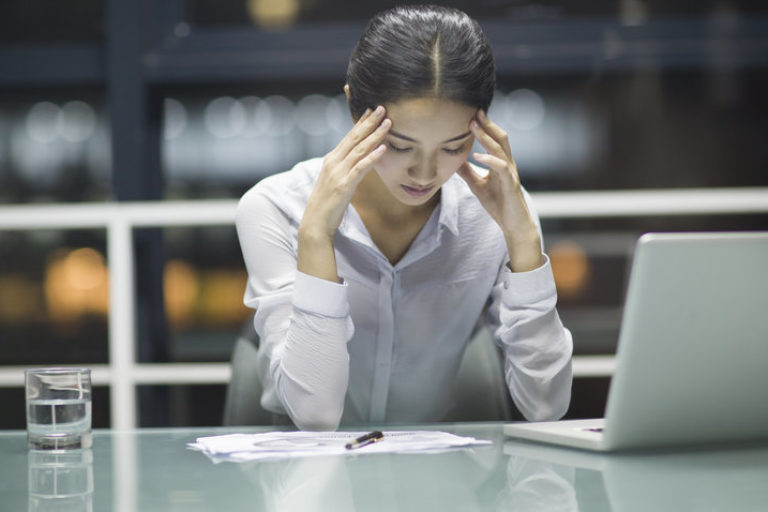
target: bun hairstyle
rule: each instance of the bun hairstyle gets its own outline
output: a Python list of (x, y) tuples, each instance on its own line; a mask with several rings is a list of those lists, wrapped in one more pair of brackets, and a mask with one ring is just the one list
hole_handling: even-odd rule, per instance
[(371, 19), (351, 55), (346, 77), (349, 88), (349, 106), (353, 119), (358, 120), (367, 108), (404, 99), (431, 97), (445, 99), (487, 110), (491, 102), (495, 88), (495, 69), (491, 47), (478, 23), (464, 12), (452, 8), (430, 5), (396, 7), (379, 13)]

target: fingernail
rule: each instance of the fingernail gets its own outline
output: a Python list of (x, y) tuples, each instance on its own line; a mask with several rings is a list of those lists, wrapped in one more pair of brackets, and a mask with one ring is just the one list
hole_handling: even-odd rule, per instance
[(474, 131), (475, 130), (477, 129), (478, 125), (476, 121), (472, 120), (470, 123), (470, 129)]
[(382, 106), (378, 106), (375, 111), (375, 113), (377, 116), (381, 116), (384, 112), (384, 107)]

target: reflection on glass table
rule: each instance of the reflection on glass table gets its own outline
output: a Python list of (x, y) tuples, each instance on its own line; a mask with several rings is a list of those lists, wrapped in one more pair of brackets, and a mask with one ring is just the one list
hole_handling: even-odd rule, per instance
[(93, 452), (89, 449), (84, 450), (58, 451), (50, 451), (30, 450), (28, 454), (28, 511), (33, 512), (89, 512), (93, 510), (92, 499), (94, 489), (93, 472)]
[(242, 463), (213, 463), (203, 454), (186, 448), (199, 437), (237, 432), (264, 432), (264, 428), (147, 429), (132, 431), (95, 430), (92, 450), (68, 452), (67, 458), (42, 458), (27, 449), (24, 431), (0, 432), (0, 489), (3, 510), (134, 511), (284, 511), (303, 510), (344, 512), (445, 510), (450, 511), (580, 511), (687, 510), (740, 511), (763, 510), (768, 497), (768, 445), (677, 452), (600, 455), (504, 439), (499, 423), (465, 423), (397, 427), (410, 430), (435, 429), (491, 441), (490, 445), (430, 454), (362, 454), (358, 449), (347, 455)]
[[(525, 496), (530, 503), (549, 503), (545, 508), (529, 507), (522, 510), (609, 510), (615, 512), (648, 511), (763, 511), (768, 501), (768, 444), (727, 447), (706, 447), (698, 450), (602, 454), (572, 449), (553, 447), (520, 441), (506, 440), (503, 451), (508, 457), (508, 492), (514, 497)], [(576, 501), (571, 502), (565, 483), (568, 475), (572, 475)], [(526, 492), (520, 493), (521, 482), (529, 482), (523, 487)], [(563, 498), (554, 502), (558, 494)]]

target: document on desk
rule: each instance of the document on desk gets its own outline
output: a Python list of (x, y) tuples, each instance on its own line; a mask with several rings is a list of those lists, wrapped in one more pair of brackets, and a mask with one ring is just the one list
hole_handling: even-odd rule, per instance
[(382, 437), (376, 442), (351, 450), (346, 446), (367, 433), (361, 432), (314, 432), (300, 431), (232, 434), (197, 438), (196, 442), (188, 444), (189, 449), (201, 451), (215, 462), (236, 462), (327, 455), (340, 455), (384, 453), (423, 453), (440, 452), (452, 449), (491, 444), (491, 441), (459, 436), (444, 431), (384, 431)]

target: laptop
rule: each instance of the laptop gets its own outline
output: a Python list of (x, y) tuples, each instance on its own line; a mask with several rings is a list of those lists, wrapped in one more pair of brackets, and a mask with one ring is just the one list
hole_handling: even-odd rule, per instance
[(637, 243), (632, 263), (616, 356), (616, 367), (611, 382), (604, 419), (505, 424), (504, 433), (510, 437), (597, 451), (639, 450), (679, 446), (768, 440), (768, 232), (724, 233), (650, 233), (642, 236)]

